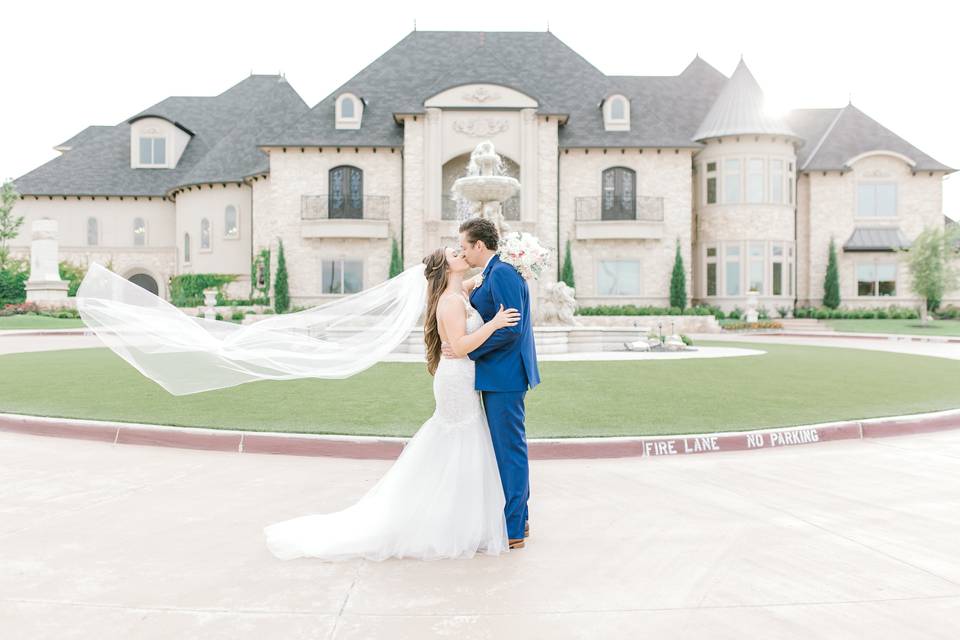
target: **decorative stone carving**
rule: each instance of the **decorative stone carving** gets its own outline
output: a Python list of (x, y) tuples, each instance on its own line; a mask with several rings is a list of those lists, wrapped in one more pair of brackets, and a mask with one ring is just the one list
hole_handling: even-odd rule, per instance
[(491, 101), (498, 100), (501, 96), (501, 94), (491, 91), (484, 87), (480, 86), (475, 88), (474, 90), (463, 94), (462, 97), (465, 100), (482, 104)]
[(455, 120), (452, 128), (456, 131), (472, 137), (488, 137), (508, 130), (509, 124), (506, 119), (486, 118), (477, 118), (468, 120)]
[(543, 296), (540, 307), (541, 311), (541, 316), (538, 324), (546, 325), (575, 326), (579, 324), (574, 316), (577, 306), (575, 298), (575, 289), (570, 287), (565, 282), (559, 281), (545, 286)]

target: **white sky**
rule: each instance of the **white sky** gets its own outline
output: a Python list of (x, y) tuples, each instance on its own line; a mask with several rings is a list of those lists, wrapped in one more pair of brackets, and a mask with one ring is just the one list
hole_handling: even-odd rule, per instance
[[(170, 0), (161, 3), (89, 1), (57, 2), (36, 0), (10, 3), (3, 8), (0, 53), (2, 72), (0, 99), (0, 178), (16, 178), (57, 155), (51, 148), (89, 125), (113, 125), (170, 95), (216, 95), (253, 73), (285, 73), (288, 81), (311, 107), (410, 32), (415, 19), (420, 30), (545, 30), (549, 21), (550, 31), (602, 71), (612, 75), (674, 75), (697, 54), (729, 77), (742, 54), (772, 104), (784, 108), (844, 106), (850, 96), (857, 107), (940, 162), (960, 169), (960, 90), (955, 72), (960, 9), (947, 2), (792, 2), (604, 2), (573, 4), (553, 2), (329, 2)], [(960, 219), (960, 171), (944, 180), (944, 213)]]

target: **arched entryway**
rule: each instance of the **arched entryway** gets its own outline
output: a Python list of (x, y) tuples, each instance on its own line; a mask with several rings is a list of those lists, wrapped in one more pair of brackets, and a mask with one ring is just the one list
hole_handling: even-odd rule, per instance
[(145, 273), (136, 273), (128, 277), (128, 280), (150, 292), (155, 295), (159, 295), (159, 289), (157, 281), (151, 276)]

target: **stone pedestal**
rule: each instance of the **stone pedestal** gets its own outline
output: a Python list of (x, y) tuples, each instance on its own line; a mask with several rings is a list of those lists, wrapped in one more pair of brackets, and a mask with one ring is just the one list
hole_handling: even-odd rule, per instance
[(204, 306), (202, 309), (203, 317), (206, 319), (216, 319), (216, 313), (215, 309), (218, 290), (216, 287), (203, 289), (204, 301)]
[(758, 322), (758, 317), (757, 305), (758, 303), (758, 293), (752, 289), (748, 294), (747, 303), (747, 307), (744, 319), (748, 322)]
[(53, 302), (66, 300), (69, 284), (61, 279), (59, 275), (58, 256), (58, 242), (57, 238), (58, 224), (56, 220), (44, 218), (34, 221), (32, 227), (32, 237), (30, 259), (30, 276), (25, 285), (26, 293), (26, 301), (31, 302)]

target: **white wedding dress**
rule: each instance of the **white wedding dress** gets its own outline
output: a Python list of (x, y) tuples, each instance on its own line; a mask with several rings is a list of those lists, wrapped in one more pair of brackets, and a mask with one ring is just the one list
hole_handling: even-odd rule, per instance
[[(454, 359), (441, 358), (433, 382), (436, 410), (407, 443), (396, 461), (372, 488), (350, 507), (337, 512), (308, 515), (272, 524), (264, 528), (268, 549), (279, 558), (311, 557), (334, 561), (360, 557), (380, 561), (393, 557), (427, 560), (446, 558), (471, 558), (477, 553), (498, 555), (509, 550), (504, 510), (505, 499), (486, 417), (482, 408), (479, 392), (474, 389), (475, 363), (467, 357)], [(484, 321), (463, 296), (467, 312), (466, 332), (476, 331)]]

